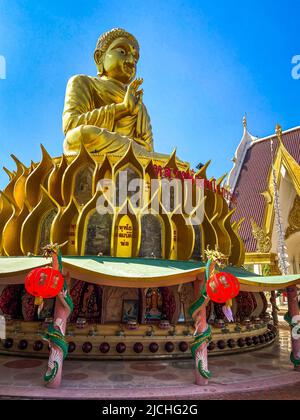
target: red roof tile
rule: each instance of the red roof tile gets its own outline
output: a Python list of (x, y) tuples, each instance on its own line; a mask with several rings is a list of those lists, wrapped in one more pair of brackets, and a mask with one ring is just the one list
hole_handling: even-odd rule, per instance
[(283, 142), (287, 150), (300, 165), (300, 129), (298, 129), (283, 136)]
[[(245, 158), (243, 166), (238, 179), (234, 193), (237, 199), (237, 210), (234, 216), (234, 220), (239, 220), (244, 217), (245, 221), (241, 227), (240, 234), (245, 244), (246, 252), (255, 252), (257, 244), (252, 234), (251, 217), (255, 220), (258, 225), (263, 226), (266, 202), (262, 194), (267, 188), (267, 183), (272, 164), (270, 144), (271, 138), (274, 138), (274, 150), (276, 151), (278, 147), (278, 141), (276, 136), (274, 136), (260, 141), (256, 141), (248, 151)], [(300, 128), (293, 131), (283, 133), (283, 142), (287, 150), (295, 159), (300, 164)]]

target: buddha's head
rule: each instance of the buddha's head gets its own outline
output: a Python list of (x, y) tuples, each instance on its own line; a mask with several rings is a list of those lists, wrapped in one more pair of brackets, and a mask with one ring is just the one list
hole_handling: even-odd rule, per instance
[(139, 46), (138, 42), (134, 36), (122, 29), (117, 28), (103, 34), (99, 39), (97, 43), (94, 55), (95, 62), (97, 67), (99, 76), (106, 76), (107, 78), (117, 80), (125, 84), (129, 84), (135, 78), (136, 72), (136, 67), (139, 57)]

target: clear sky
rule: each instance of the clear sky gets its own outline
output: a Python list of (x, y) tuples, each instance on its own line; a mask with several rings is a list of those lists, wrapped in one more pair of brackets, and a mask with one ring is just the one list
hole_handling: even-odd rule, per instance
[[(214, 0), (138, 0), (50, 0), (0, 0), (0, 55), (6, 59), (6, 79), (0, 81), (0, 165), (15, 169), (9, 154), (14, 154), (27, 165), (40, 159), (39, 143), (43, 144), (52, 156), (61, 155), (63, 139), (61, 120), (65, 89), (68, 78), (75, 74), (95, 74), (93, 51), (98, 35), (114, 27), (124, 27), (138, 38), (142, 50), (137, 74), (144, 79), (144, 100), (152, 120), (156, 151), (169, 153), (177, 146), (178, 157), (191, 162), (192, 166), (213, 159), (209, 175), (217, 177), (230, 170), (231, 161), (242, 134), (242, 116), (247, 111), (249, 130), (253, 135), (262, 136), (273, 134), (276, 122), (280, 122), (285, 130), (300, 125), (300, 80), (292, 79), (292, 57), (300, 54), (300, 4), (299, 0)], [(4, 188), (8, 176), (1, 170), (0, 189)]]

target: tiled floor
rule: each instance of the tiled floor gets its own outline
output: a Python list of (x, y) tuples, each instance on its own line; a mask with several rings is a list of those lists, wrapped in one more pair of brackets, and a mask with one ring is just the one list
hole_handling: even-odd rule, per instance
[(239, 355), (210, 358), (209, 364), (213, 377), (207, 387), (199, 387), (194, 384), (194, 366), (192, 360), (147, 362), (139, 361), (124, 362), (116, 361), (107, 362), (91, 361), (65, 361), (64, 366), (64, 372), (62, 385), (59, 391), (46, 389), (42, 383), (42, 377), (46, 367), (46, 360), (26, 359), (0, 356), (0, 396), (4, 397), (47, 398), (127, 398), (175, 398), (179, 399), (188, 398), (205, 399), (203, 398), (227, 399), (234, 395), (239, 397), (252, 398), (258, 397), (271, 398), (275, 391), (270, 389), (278, 387), (276, 392), (281, 393), (281, 399), (295, 395), (295, 399), (300, 399), (300, 373), (294, 372), (289, 360), (290, 346), (289, 331), (282, 329), (277, 344), (259, 351)]

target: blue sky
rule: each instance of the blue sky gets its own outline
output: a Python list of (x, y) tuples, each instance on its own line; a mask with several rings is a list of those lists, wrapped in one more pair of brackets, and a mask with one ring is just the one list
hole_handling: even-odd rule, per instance
[[(93, 51), (98, 35), (113, 27), (123, 27), (134, 34), (140, 42), (142, 52), (137, 74), (144, 79), (144, 99), (152, 121), (156, 150), (169, 153), (177, 146), (179, 156), (194, 165), (213, 159), (209, 175), (217, 177), (230, 170), (232, 158), (242, 133), (242, 116), (247, 111), (249, 128), (253, 135), (261, 136), (273, 134), (276, 122), (280, 122), (285, 130), (300, 124), (299, 102), (300, 82), (291, 77), (292, 57), (300, 54), (299, 32), (300, 0), (253, 0), (246, 2), (235, 0), (184, 0), (157, 0), (149, 1), (119, 0), (87, 1), (67, 0), (0, 0), (0, 53), (6, 60), (6, 80), (0, 80), (0, 165), (14, 169), (10, 154), (14, 154), (26, 164), (40, 159), (39, 143), (43, 144), (53, 157), (62, 154), (63, 136), (61, 126), (61, 118), (66, 83), (69, 77), (79, 73), (94, 75)], [(0, 171), (0, 190), (7, 184), (7, 175)]]

